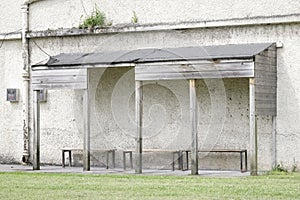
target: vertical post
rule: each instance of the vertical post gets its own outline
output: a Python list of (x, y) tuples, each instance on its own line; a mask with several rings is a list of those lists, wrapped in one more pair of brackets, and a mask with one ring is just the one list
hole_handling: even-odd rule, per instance
[(34, 131), (33, 144), (33, 170), (40, 170), (40, 100), (39, 102), (40, 94), (40, 90), (35, 90), (34, 92), (34, 96), (33, 100), (34, 102), (33, 113), (34, 111), (33, 120)]
[(90, 171), (90, 107), (89, 88), (89, 71), (87, 71), (87, 87), (84, 91), (83, 98), (83, 105), (84, 123), (84, 138), (83, 155), (83, 170), (86, 171)]
[(272, 116), (272, 142), (273, 144), (272, 153), (273, 151), (272, 155), (273, 153), (272, 158), (273, 156), (272, 163), (273, 161), (272, 165), (274, 169), (275, 168), (277, 164), (277, 157), (276, 142), (276, 116)]
[(193, 175), (197, 175), (198, 173), (198, 140), (197, 121), (197, 108), (196, 93), (196, 89), (195, 84), (196, 80), (192, 79), (194, 80), (189, 80), (190, 100), (190, 113), (191, 133), (192, 142), (191, 155), (191, 174)]
[(141, 81), (136, 81), (135, 87), (135, 91), (136, 117), (137, 139), (136, 158), (136, 166), (135, 173), (137, 174), (141, 174), (142, 172), (142, 127), (143, 121), (142, 123), (143, 105), (143, 91), (142, 86), (143, 82)]
[(249, 154), (250, 160), (250, 174), (253, 175), (257, 175), (257, 170), (258, 172), (257, 165), (257, 120), (255, 110), (255, 80), (254, 78), (250, 78), (249, 81), (249, 95), (250, 99), (249, 100), (250, 112), (249, 116), (250, 120), (250, 156)]

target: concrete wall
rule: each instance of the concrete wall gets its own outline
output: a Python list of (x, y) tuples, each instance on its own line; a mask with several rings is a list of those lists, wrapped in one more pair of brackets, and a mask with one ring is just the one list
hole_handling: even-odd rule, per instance
[(21, 29), (21, 6), (22, 0), (2, 0), (1, 2), (0, 11), (1, 15), (0, 16), (0, 33), (5, 33), (17, 31)]
[(113, 21), (113, 24), (130, 23), (134, 10), (139, 18), (139, 23), (143, 24), (148, 23), (154, 23), (169, 22), (169, 23), (185, 21), (198, 21), (215, 20), (235, 18), (246, 18), (258, 16), (265, 16), (282, 15), (295, 13), (299, 13), (300, 7), (299, 3), (293, 0), (283, 1), (279, 1), (269, 0), (262, 2), (258, 0), (250, 1), (243, 0), (241, 1), (230, 0), (226, 1), (218, 0), (206, 1), (184, 0), (167, 0), (163, 1), (153, 0), (149, 1), (145, 0), (116, 0), (112, 1), (94, 0), (67, 0), (63, 1), (57, 0), (43, 0), (32, 5), (31, 26), (31, 30), (41, 30), (63, 28), (77, 27), (81, 21), (80, 17), (91, 13), (96, 4), (106, 15), (109, 21)]
[[(220, 20), (235, 18), (249, 18), (259, 16), (267, 16), (286, 15), (299, 13), (300, 7), (299, 2), (294, 0), (278, 1), (272, 0), (262, 1), (256, 0), (250, 1), (244, 0), (240, 1), (232, 0), (225, 1), (219, 0), (206, 1), (184, 0), (167, 0), (163, 1), (153, 0), (149, 1), (145, 0), (116, 0), (112, 1), (96, 0), (38, 0), (30, 5), (30, 30), (42, 30), (77, 27), (82, 21), (82, 17), (90, 14), (96, 5), (105, 13), (108, 20), (113, 22), (113, 24), (131, 23), (131, 19), (133, 15), (133, 10), (137, 14), (140, 24), (151, 23), (159, 23), (164, 22), (170, 23), (186, 21), (197, 21)], [(5, 33), (21, 29), (21, 5), (24, 0), (2, 0), (0, 10), (1, 15), (0, 26), (0, 33)]]
[[(0, 162), (17, 162), (21, 157), (23, 149), (22, 137), (22, 125), (23, 125), (21, 116), (22, 112), (22, 107), (21, 102), (17, 102), (13, 103), (6, 101), (6, 88), (13, 88), (22, 89), (22, 79), (19, 77), (22, 77), (21, 70), (19, 70), (22, 66), (21, 51), (21, 47), (20, 42), (16, 41), (8, 41), (10, 42), (5, 42), (0, 50), (0, 92), (1, 96), (0, 101), (0, 142), (1, 146), (0, 155)], [(22, 95), (20, 94), (20, 100)]]
[[(63, 52), (83, 52), (123, 50), (152, 47), (174, 47), (206, 45), (270, 42), (282, 42), (285, 47), (278, 49), (278, 90), (277, 147), (278, 161), (289, 167), (296, 163), (300, 169), (300, 137), (299, 117), (300, 81), (298, 77), (300, 58), (299, 52), (300, 46), (299, 32), (300, 24), (294, 24), (193, 29), (189, 30), (90, 35), (90, 36), (59, 37), (32, 39), (51, 56)], [(108, 19), (113, 21), (113, 24), (130, 23), (133, 9), (138, 14), (140, 24), (149, 23), (211, 20), (292, 14), (299, 12), (299, 4), (295, 1), (225, 1), (216, 0), (208, 2), (196, 1), (122, 1), (83, 1), (83, 6), (80, 0), (74, 1), (44, 0), (30, 5), (30, 30), (38, 30), (77, 27), (85, 9), (89, 14), (96, 2), (106, 14)], [(246, 79), (237, 80), (230, 79), (222, 81), (210, 80), (197, 82), (199, 109), (199, 144), (204, 147), (229, 148), (249, 148), (248, 113), (248, 83)], [(114, 71), (109, 69), (105, 71), (95, 70), (91, 75), (93, 107), (92, 148), (134, 148), (133, 116), (134, 112), (133, 73), (131, 68)], [(188, 93), (186, 82), (149, 82), (145, 87), (145, 113), (146, 133), (145, 148), (167, 148), (184, 147), (189, 144), (188, 129), (187, 97)], [(82, 147), (82, 104), (81, 91), (63, 90), (65, 91), (49, 91), (47, 102), (41, 105), (42, 114), (41, 162), (60, 164), (60, 148), (65, 146)], [(5, 101), (5, 90), (9, 87), (22, 88), (21, 71), (22, 73), (21, 41), (5, 41), (0, 51), (0, 86), (2, 97), (0, 101), (1, 110), (0, 115), (0, 140), (3, 145), (0, 146), (0, 160), (4, 162), (19, 161), (22, 155), (22, 114), (21, 103), (10, 103)], [(259, 170), (271, 169), (271, 117), (259, 117)], [(11, 32), (20, 29), (20, 1), (4, 1), (0, 9), (1, 14), (0, 27), (1, 33)], [(200, 167), (220, 167), (219, 155), (201, 155)], [(36, 63), (49, 57), (30, 41), (31, 63)], [(238, 156), (229, 156), (221, 156), (227, 161), (221, 162), (222, 168), (238, 168)], [(94, 163), (99, 163), (100, 158), (95, 158)], [(147, 163), (151, 165), (151, 154)], [(120, 118), (124, 111), (126, 118)], [(161, 165), (166, 166), (162, 160)]]

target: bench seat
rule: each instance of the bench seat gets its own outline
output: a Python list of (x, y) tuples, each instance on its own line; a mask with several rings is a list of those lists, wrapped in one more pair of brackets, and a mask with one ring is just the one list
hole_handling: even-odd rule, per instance
[[(239, 153), (240, 155), (240, 168), (241, 172), (247, 172), (247, 150), (245, 149), (200, 149), (202, 150), (198, 150), (198, 153), (204, 152), (221, 153)], [(189, 169), (188, 162), (189, 164), (189, 153), (192, 151), (189, 149), (187, 150), (180, 150), (183, 151), (181, 152), (186, 154), (186, 158), (187, 170)], [(244, 155), (245, 169), (243, 169), (243, 153)]]
[[(68, 153), (69, 161), (69, 165), (71, 168), (72, 164), (72, 152), (77, 151), (83, 152), (82, 151), (84, 150), (82, 149), (69, 147), (65, 147), (61, 149), (62, 151), (62, 166), (64, 169), (65, 165), (65, 153)], [(111, 153), (112, 163), (112, 167), (115, 168), (115, 153), (116, 149), (93, 149), (95, 150), (91, 150), (91, 152), (102, 152), (106, 153), (106, 167), (108, 170), (109, 166), (109, 156)]]
[[(182, 155), (181, 157), (181, 152), (180, 150), (170, 149), (143, 149), (142, 152), (147, 153), (158, 152), (165, 153), (163, 152), (172, 153), (172, 169), (174, 172), (175, 168), (175, 156), (177, 153), (178, 163), (178, 168), (181, 169), (182, 165), (182, 160), (181, 162)], [(123, 150), (123, 169), (126, 170), (126, 154), (129, 154), (130, 158), (130, 165), (132, 169), (133, 167), (132, 153), (136, 151), (133, 150)]]

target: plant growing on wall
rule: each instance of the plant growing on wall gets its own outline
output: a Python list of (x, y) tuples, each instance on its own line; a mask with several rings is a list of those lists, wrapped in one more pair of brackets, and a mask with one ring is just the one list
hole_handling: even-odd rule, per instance
[(80, 24), (79, 28), (83, 28), (92, 30), (96, 28), (100, 28), (104, 26), (106, 18), (104, 13), (100, 11), (97, 7), (95, 7), (92, 13), (85, 18), (82, 23), (83, 24)]
[(138, 18), (135, 11), (133, 11), (132, 23), (136, 24), (137, 22), (138, 24)]

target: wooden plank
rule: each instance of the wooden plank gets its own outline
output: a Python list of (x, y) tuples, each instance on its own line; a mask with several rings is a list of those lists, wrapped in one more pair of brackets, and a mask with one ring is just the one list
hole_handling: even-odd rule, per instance
[(277, 68), (276, 65), (272, 65), (267, 63), (255, 63), (255, 71), (259, 70), (260, 71), (274, 72), (275, 73), (277, 72)]
[(35, 89), (86, 89), (87, 87), (87, 69), (70, 69), (66, 70), (45, 70), (33, 71), (32, 74), (31, 80), (32, 88)]
[(267, 109), (259, 108), (261, 109), (256, 109), (256, 114), (260, 116), (267, 116), (267, 115), (271, 116), (275, 116), (277, 111), (275, 110), (277, 109)]
[(276, 87), (277, 85), (277, 80), (275, 79), (271, 80), (273, 79), (264, 79), (258, 78), (260, 79), (255, 79), (255, 85), (258, 86), (267, 86)]
[(73, 75), (80, 76), (86, 76), (87, 74), (87, 69), (62, 69), (58, 70), (42, 70), (32, 71), (31, 75), (34, 77), (41, 76), (73, 76)]
[(33, 90), (52, 89), (86, 89), (87, 87), (87, 82), (81, 82), (83, 83), (77, 82), (79, 83), (73, 83), (57, 84), (33, 84), (32, 87)]
[(209, 71), (207, 72), (222, 71), (232, 71), (249, 70), (253, 70), (254, 66), (253, 62), (249, 62), (245, 63), (223, 63), (201, 64), (195, 64), (169, 65), (159, 65), (161, 64), (153, 65), (139, 65), (135, 68), (135, 72), (136, 74), (155, 73), (166, 73), (197, 72), (204, 72)]
[(260, 70), (256, 69), (255, 72), (255, 78), (258, 79), (260, 78), (265, 79), (272, 79), (277, 80), (277, 73), (274, 71), (270, 71)]
[(244, 63), (253, 62), (253, 58), (249, 59), (223, 59), (211, 60), (213, 59), (207, 60), (197, 60), (179, 61), (175, 61), (159, 62), (155, 62), (147, 63), (137, 64), (136, 67), (141, 66), (150, 66), (157, 65), (161, 66), (168, 65), (184, 65), (188, 64), (193, 65), (203, 65), (217, 63)]
[(210, 149), (212, 150), (206, 149), (208, 150), (202, 149), (204, 150), (200, 150), (197, 152), (222, 152), (235, 153), (239, 153), (247, 151), (246, 149)]
[(189, 80), (190, 100), (190, 113), (191, 133), (192, 144), (191, 153), (191, 174), (193, 175), (197, 175), (198, 173), (198, 133), (197, 126), (198, 122), (197, 115), (197, 106), (196, 87), (196, 80), (192, 79), (193, 80)]
[(255, 92), (257, 93), (272, 94), (276, 94), (277, 90), (277, 88), (273, 86), (267, 86), (259, 85), (258, 87), (257, 85)]
[(266, 50), (255, 56), (255, 86), (256, 114), (261, 115), (276, 115), (277, 104), (276, 103), (277, 99), (276, 95), (277, 89), (277, 51), (275, 45), (273, 45)]
[(223, 71), (205, 72), (201, 72), (181, 73), (161, 73), (141, 74), (135, 74), (135, 79), (138, 80), (172, 80), (191, 79), (195, 79), (214, 78), (237, 78), (254, 77), (254, 70), (244, 70), (242, 71)]
[(161, 153), (166, 152), (172, 153), (173, 152), (177, 152), (180, 150), (176, 149), (144, 149), (141, 151), (146, 152), (163, 152)]
[(135, 173), (137, 174), (141, 174), (142, 172), (142, 134), (143, 118), (142, 113), (143, 115), (143, 94), (142, 81), (136, 81), (135, 88), (135, 95), (136, 113), (136, 123), (137, 137), (136, 160), (136, 166)]
[(267, 50), (265, 50), (262, 52), (257, 55), (259, 55), (267, 57), (271, 57), (275, 58), (277, 54), (277, 52), (273, 50), (265, 49)]
[(32, 93), (34, 93), (33, 106), (33, 114), (34, 112), (33, 119), (33, 128), (34, 126), (33, 132), (34, 130), (33, 139), (33, 170), (40, 170), (40, 103), (39, 99), (40, 95), (40, 91), (38, 90), (36, 90)]
[(84, 127), (84, 136), (83, 153), (83, 170), (86, 171), (90, 171), (90, 105), (89, 88), (88, 88), (84, 90), (83, 99), (83, 109)]
[(276, 101), (260, 101), (256, 100), (256, 109), (276, 109)]
[(249, 154), (250, 160), (250, 174), (253, 175), (257, 175), (257, 129), (255, 107), (255, 80), (254, 78), (250, 78), (249, 81), (249, 108), (250, 106), (249, 111), (250, 111), (249, 116), (250, 122), (249, 120), (250, 126), (250, 156)]
[(57, 77), (34, 77), (32, 80), (32, 84), (48, 84), (63, 83), (67, 83), (82, 82), (86, 82), (86, 76), (61, 76)]
[(255, 95), (255, 100), (257, 101), (262, 100), (269, 101), (271, 100), (276, 101), (276, 94), (274, 93), (260, 93), (256, 92)]
[(256, 63), (263, 64), (267, 64), (272, 66), (276, 66), (277, 61), (276, 57), (269, 57), (258, 55), (256, 55), (255, 58), (255, 63), (258, 64)]

